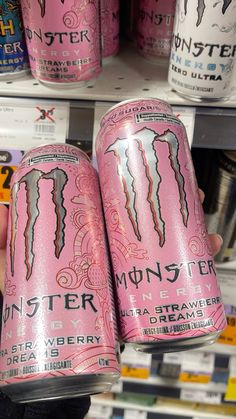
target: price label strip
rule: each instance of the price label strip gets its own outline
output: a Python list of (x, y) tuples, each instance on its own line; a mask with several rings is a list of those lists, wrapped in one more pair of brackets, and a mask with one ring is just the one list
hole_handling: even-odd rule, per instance
[(85, 417), (88, 419), (110, 419), (110, 418), (112, 415), (112, 411), (113, 411), (112, 407), (108, 406), (100, 405), (101, 404), (96, 404), (96, 402), (95, 402), (91, 404), (88, 415)]
[(121, 370), (121, 375), (124, 377), (131, 377), (141, 379), (147, 379), (150, 375), (150, 374), (152, 355), (143, 353), (141, 354), (137, 352), (133, 349), (129, 347), (126, 347), (125, 350), (121, 356), (122, 363)]
[(139, 410), (127, 409), (125, 409), (124, 414), (124, 419), (147, 419), (147, 412)]
[(0, 133), (0, 149), (3, 148), (9, 147), (25, 151), (33, 147), (48, 143), (65, 143), (66, 138), (68, 138), (69, 120), (69, 102), (64, 102), (40, 100), (33, 100), (29, 99), (25, 100), (2, 98), (0, 106), (0, 124), (1, 128)]
[(0, 149), (0, 202), (3, 203), (9, 203), (10, 197), (10, 187), (12, 176), (22, 158), (23, 154), (24, 153), (18, 150), (12, 150)]
[(218, 339), (218, 343), (236, 346), (236, 307), (234, 306), (229, 305), (225, 305), (225, 310), (227, 322), (227, 326), (221, 334)]
[(229, 369), (230, 373), (229, 374), (229, 378), (225, 395), (225, 401), (227, 401), (236, 402), (236, 356), (231, 356), (230, 359), (229, 365)]
[(221, 393), (216, 392), (212, 392), (196, 390), (181, 389), (180, 395), (180, 399), (186, 401), (193, 402), (210, 404), (219, 405), (221, 404)]
[(192, 353), (186, 353), (182, 354), (181, 373), (180, 371), (179, 380), (181, 382), (186, 382), (193, 383), (206, 384), (210, 382), (212, 374), (214, 370), (215, 356), (213, 353), (199, 352)]
[(123, 384), (121, 380), (118, 381), (114, 384), (112, 385), (111, 392), (114, 393), (122, 393), (123, 391)]

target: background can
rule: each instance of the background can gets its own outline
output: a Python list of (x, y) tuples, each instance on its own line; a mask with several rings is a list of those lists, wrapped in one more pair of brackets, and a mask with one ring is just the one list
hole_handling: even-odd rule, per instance
[(34, 77), (45, 84), (55, 84), (61, 87), (72, 87), (84, 85), (86, 81), (96, 78), (100, 72), (101, 68), (101, 52), (100, 19), (99, 0), (94, 0), (90, 1), (86, 0), (70, 0), (65, 2), (64, 0), (49, 1), (43, 0), (22, 0), (22, 10), (24, 22), (27, 46), (28, 47), (31, 70)]
[(138, 0), (137, 23), (137, 29), (136, 33), (137, 39), (137, 49), (144, 57), (157, 62), (164, 58), (167, 63), (170, 54), (175, 12), (175, 6), (176, 0)]
[(102, 45), (102, 54), (103, 58), (116, 55), (118, 53), (119, 49), (120, 22), (120, 5), (119, 0), (101, 0), (101, 23)]
[(113, 383), (119, 376), (117, 335), (112, 296), (109, 283), (110, 277), (97, 175), (86, 155), (78, 149), (69, 145), (46, 145), (32, 150), (26, 154), (13, 178), (9, 225), (7, 253), (7, 266), (3, 312), (0, 365), (2, 390), (15, 401), (20, 402), (71, 397), (108, 391)]
[(209, 186), (210, 193), (206, 193), (206, 199), (204, 205), (206, 223), (208, 228), (209, 232), (217, 232), (223, 237), (223, 243), (220, 252), (216, 255), (215, 260), (219, 262), (226, 262), (236, 258), (236, 179), (236, 151), (218, 151), (215, 164), (214, 177), (214, 182)]
[(209, 0), (205, 3), (200, 0), (193, 2), (189, 0), (177, 0), (172, 46), (169, 65), (169, 73), (168, 80), (170, 85), (180, 94), (193, 100), (202, 101), (214, 101), (226, 99), (230, 96), (232, 84), (232, 78), (235, 61), (236, 51), (236, 33), (235, 29), (236, 21), (236, 0), (222, 1)]
[(122, 35), (128, 40), (134, 42), (135, 40), (135, 31), (137, 7), (137, 0), (120, 0), (120, 25), (121, 35)]
[(150, 352), (167, 352), (190, 349), (214, 342), (226, 324), (223, 304), (217, 280), (212, 252), (204, 221), (204, 216), (200, 200), (185, 129), (181, 121), (174, 116), (171, 107), (166, 103), (156, 99), (136, 99), (126, 102), (122, 102), (113, 108), (103, 117), (96, 143), (96, 151), (102, 197), (113, 267), (121, 335), (124, 341), (132, 344), (139, 350)]
[(1, 41), (0, 56), (0, 79), (13, 79), (21, 77), (29, 71), (28, 59), (28, 55), (24, 36), (23, 25), (19, 0), (8, 0), (10, 1), (0, 0), (0, 37)]

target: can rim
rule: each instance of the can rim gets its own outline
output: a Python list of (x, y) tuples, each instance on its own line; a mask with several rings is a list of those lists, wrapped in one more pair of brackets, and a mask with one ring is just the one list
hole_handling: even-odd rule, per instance
[(224, 156), (225, 154), (227, 158), (228, 156), (228, 160), (229, 158), (232, 162), (236, 162), (236, 150), (224, 150)]
[[(171, 112), (172, 110), (172, 109), (171, 105), (167, 102), (161, 99), (154, 97), (147, 97), (149, 98), (143, 97), (134, 97), (136, 98), (124, 100), (117, 103), (107, 110), (101, 118), (100, 123), (100, 127), (104, 118), (111, 112), (118, 107), (126, 104), (132, 102), (134, 102), (142, 100), (147, 101), (151, 100), (152, 101), (154, 100), (162, 103), (167, 105), (169, 108)], [(173, 113), (172, 111), (171, 113)]]
[(71, 144), (65, 143), (47, 143), (34, 147), (33, 147), (27, 151), (26, 152), (23, 156), (21, 161), (23, 162), (26, 158), (27, 160), (27, 155), (37, 150), (46, 146), (53, 146), (51, 145), (60, 146), (66, 146), (76, 150), (77, 151), (81, 154), (90, 162), (91, 162), (91, 160), (89, 156), (82, 150), (78, 147), (75, 146)]

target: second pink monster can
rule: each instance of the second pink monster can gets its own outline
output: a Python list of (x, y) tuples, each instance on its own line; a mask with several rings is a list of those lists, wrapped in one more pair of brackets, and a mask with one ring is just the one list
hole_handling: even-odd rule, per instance
[(101, 23), (102, 45), (102, 54), (103, 58), (113, 56), (117, 54), (119, 49), (119, 41), (120, 43), (119, 36), (120, 32), (119, 27), (120, 26), (119, 9), (120, 7), (119, 0), (101, 0)]
[(175, 117), (171, 108), (168, 104), (157, 99), (137, 99), (122, 102), (106, 113), (102, 120), (96, 143), (96, 152), (103, 203), (113, 267), (121, 336), (124, 342), (131, 343), (139, 350), (152, 353), (176, 351), (190, 349), (212, 343), (226, 326), (224, 309), (211, 248), (204, 221), (204, 216), (201, 204), (185, 128), (179, 119)]
[(86, 81), (96, 78), (101, 70), (101, 49), (100, 44), (101, 40), (100, 31), (100, 4), (99, 0), (57, 0), (53, 1), (49, 0), (22, 0), (21, 3), (31, 70), (33, 76), (41, 82), (51, 86), (55, 85), (61, 87), (72, 87), (84, 85)]
[(167, 63), (170, 54), (175, 12), (175, 6), (176, 0), (138, 0), (138, 4), (136, 29), (137, 47), (139, 52), (146, 58), (158, 63), (164, 61)]
[(69, 145), (62, 144), (43, 146), (29, 151), (24, 157), (13, 177), (11, 197), (7, 254), (7, 265), (4, 296), (0, 360), (0, 385), (2, 390), (16, 402), (24, 402), (60, 398), (68, 398), (107, 391), (119, 377), (119, 347), (117, 339), (116, 326), (104, 227), (98, 181), (97, 175), (86, 155), (78, 149)]

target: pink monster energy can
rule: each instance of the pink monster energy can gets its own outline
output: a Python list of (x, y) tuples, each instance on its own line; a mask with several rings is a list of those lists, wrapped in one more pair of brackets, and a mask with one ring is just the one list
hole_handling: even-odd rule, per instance
[(137, 29), (136, 33), (137, 41), (137, 47), (139, 51), (145, 58), (158, 62), (164, 61), (168, 62), (171, 49), (171, 44), (174, 20), (175, 12), (175, 6), (176, 0), (138, 0), (137, 23)]
[(101, 0), (101, 22), (102, 44), (102, 54), (103, 58), (113, 56), (117, 54), (119, 49), (119, 32), (120, 34), (119, 27), (120, 22), (119, 15), (119, 0)]
[(21, 0), (26, 39), (29, 55), (31, 70), (34, 77), (45, 84), (63, 87), (72, 87), (84, 85), (86, 81), (96, 78), (100, 72), (101, 68), (100, 27), (100, 9), (99, 0), (57, 0), (53, 1), (47, 0)]
[(97, 175), (86, 155), (78, 149), (69, 145), (45, 145), (32, 150), (26, 154), (14, 175), (12, 184), (7, 252), (7, 265), (2, 324), (1, 351), (0, 363), (1, 389), (15, 401), (22, 402), (79, 396), (107, 391), (119, 376), (119, 355), (113, 303), (111, 291), (110, 276)]
[(112, 259), (117, 297), (120, 329), (123, 340), (134, 345), (136, 349), (152, 353), (184, 350), (202, 346), (214, 342), (226, 324), (220, 289), (217, 281), (213, 256), (206, 229), (188, 142), (185, 129), (181, 121), (174, 116), (171, 108), (168, 104), (157, 99), (137, 99), (123, 102), (114, 107), (103, 117), (96, 143), (96, 151), (105, 216)]

